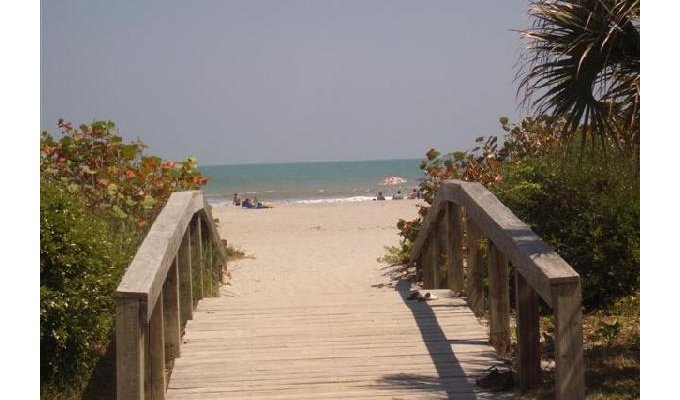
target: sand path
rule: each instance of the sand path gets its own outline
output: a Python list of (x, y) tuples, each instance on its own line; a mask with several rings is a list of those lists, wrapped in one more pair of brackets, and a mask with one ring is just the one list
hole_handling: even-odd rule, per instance
[(389, 201), (283, 206), (272, 209), (250, 210), (233, 207), (214, 207), (213, 215), (220, 220), (220, 234), (232, 244), (255, 258), (235, 261), (228, 266), (232, 276), (231, 285), (224, 288), (228, 295), (266, 301), (316, 303), (314, 296), (320, 295), (353, 293), (359, 296), (368, 296), (376, 292), (374, 285), (389, 283), (384, 264), (376, 260), (385, 254), (385, 246), (398, 244), (399, 240), (396, 223), (399, 218), (412, 219), (417, 215), (416, 201)]

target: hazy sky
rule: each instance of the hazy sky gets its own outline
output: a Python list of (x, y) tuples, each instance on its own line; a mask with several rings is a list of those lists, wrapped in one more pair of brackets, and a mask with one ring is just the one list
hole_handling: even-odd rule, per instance
[(200, 165), (325, 160), (356, 160), (422, 157), (429, 146), (448, 151), (473, 148), (475, 136), (501, 133), (497, 117), (505, 115), (517, 120), (522, 113), (517, 109), (515, 74), (521, 41), (514, 30), (528, 27), (527, 1), (488, 0), (404, 1), (400, 0), (156, 1), (70, 1), (41, 1), (41, 128), (54, 133), (58, 117), (77, 124), (98, 119), (112, 119), (126, 139), (140, 138), (149, 145), (148, 153), (174, 159), (196, 154)]

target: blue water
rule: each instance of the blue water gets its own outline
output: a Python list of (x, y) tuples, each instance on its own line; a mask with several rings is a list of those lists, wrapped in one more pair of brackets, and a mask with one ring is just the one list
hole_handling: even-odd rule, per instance
[[(238, 193), (242, 199), (255, 196), (262, 203), (305, 203), (370, 200), (381, 190), (388, 199), (399, 190), (406, 195), (418, 186), (418, 180), (424, 176), (419, 167), (420, 159), (404, 160), (355, 161), (349, 162), (312, 162), (268, 164), (201, 166), (200, 170), (209, 179), (207, 184), (203, 189), (209, 202), (213, 204), (230, 204), (234, 193)], [(384, 179), (392, 176), (403, 178), (406, 182), (395, 185), (381, 185)]]

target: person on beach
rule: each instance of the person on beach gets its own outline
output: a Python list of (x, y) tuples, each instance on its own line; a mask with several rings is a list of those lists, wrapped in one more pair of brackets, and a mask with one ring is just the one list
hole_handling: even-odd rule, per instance
[(402, 195), (401, 191), (396, 191), (398, 192), (394, 195), (393, 195), (392, 199), (395, 200), (401, 200), (403, 199), (403, 195)]
[(241, 200), (238, 194), (239, 193), (234, 193), (233, 200), (233, 205), (236, 206), (240, 206), (241, 204)]
[(408, 199), (415, 199), (419, 198), (417, 191), (418, 190), (414, 188), (410, 194), (409, 193)]
[(259, 208), (257, 209), (266, 208), (270, 208), (269, 206), (265, 205), (262, 203), (258, 201), (257, 196), (254, 196), (253, 203), (254, 208)]
[(378, 194), (376, 200), (386, 200), (382, 192), (378, 192)]
[(250, 199), (251, 198), (246, 197), (244, 201), (241, 204), (242, 207), (247, 208), (254, 208), (254, 206)]

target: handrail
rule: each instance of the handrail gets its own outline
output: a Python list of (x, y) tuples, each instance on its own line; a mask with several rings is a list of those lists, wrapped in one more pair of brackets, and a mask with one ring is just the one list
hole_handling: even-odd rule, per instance
[(579, 274), (481, 184), (456, 180), (442, 182), (410, 251), (410, 260), (415, 263), (425, 285), (432, 288), (447, 286), (451, 289), (466, 293), (468, 303), (475, 313), (483, 314), (484, 303), (482, 254), (478, 245), (483, 236), (489, 241), (488, 259), (490, 328), (491, 341), (501, 354), (508, 351), (510, 344), (510, 318), (508, 261), (515, 267), (515, 293), (518, 330), (520, 386), (526, 390), (537, 383), (540, 369), (538, 310), (537, 294), (554, 310), (555, 318), (556, 398), (561, 399), (584, 399), (585, 393), (582, 340), (581, 288)]
[(200, 191), (173, 192), (167, 203), (154, 222), (125, 273), (116, 291), (117, 399), (164, 399), (167, 380), (166, 371), (180, 354), (182, 328), (187, 320), (191, 320), (196, 299), (217, 295), (217, 288), (226, 267), (226, 253), (212, 218), (210, 207)]

